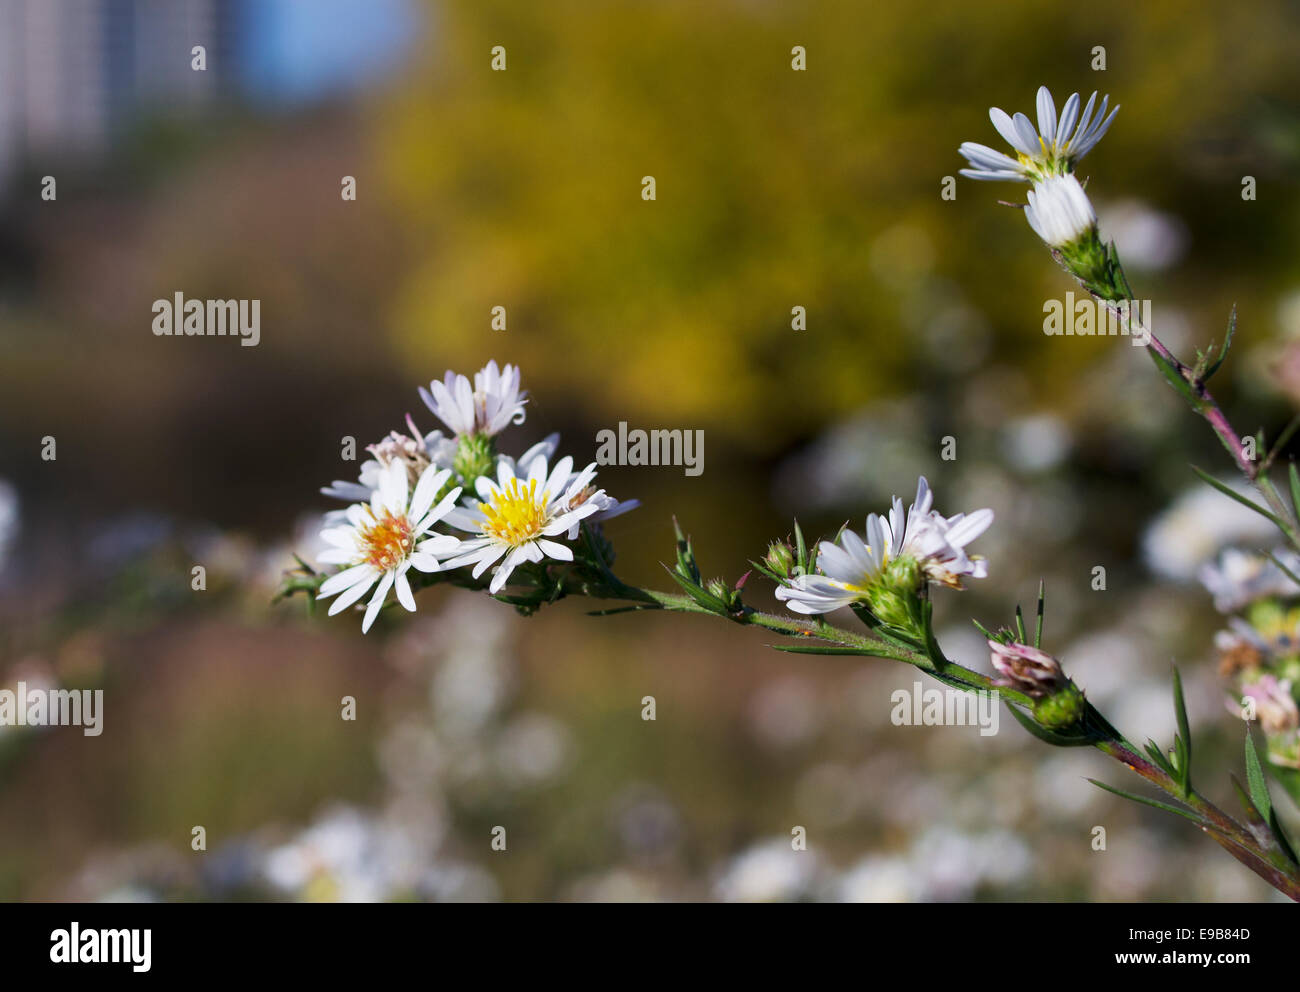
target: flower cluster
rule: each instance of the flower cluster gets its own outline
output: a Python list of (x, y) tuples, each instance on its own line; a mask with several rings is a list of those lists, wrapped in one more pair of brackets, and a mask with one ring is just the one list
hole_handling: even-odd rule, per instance
[(1300, 713), (1293, 688), (1300, 684), (1300, 606), (1290, 602), (1300, 598), (1300, 585), (1286, 573), (1294, 573), (1300, 561), (1295, 554), (1279, 548), (1272, 558), (1230, 548), (1201, 570), (1200, 577), (1220, 611), (1230, 615), (1225, 628), (1215, 638), (1221, 672), (1231, 686), (1227, 707), (1243, 719), (1257, 720), (1267, 740), (1269, 761), (1279, 766), (1300, 769)]
[(775, 592), (794, 611), (808, 615), (822, 614), (854, 604), (865, 604), (881, 621), (904, 628), (912, 624), (911, 608), (923, 586), (932, 583), (960, 589), (963, 576), (982, 578), (988, 573), (984, 558), (967, 555), (965, 548), (991, 525), (994, 515), (988, 508), (947, 518), (933, 509), (933, 495), (925, 478), (920, 478), (915, 500), (904, 514), (902, 500), (895, 497), (888, 516), (871, 514), (866, 519), (865, 539), (850, 529), (843, 529), (837, 541), (820, 543), (816, 571), (793, 576)]
[(329, 548), (317, 557), (322, 564), (342, 566), (319, 585), (318, 597), (337, 596), (329, 611), (333, 616), (370, 594), (361, 628), (368, 632), (391, 590), (405, 610), (416, 610), (409, 572), (433, 573), (472, 566), (472, 578), (477, 580), (491, 567), (490, 593), (499, 594), (521, 564), (574, 560), (571, 546), (583, 521), (594, 523), (631, 510), (636, 501), (620, 502), (595, 487), (595, 463), (577, 471), (570, 456), (553, 462), (559, 438), (553, 434), (516, 459), (497, 451), (496, 437), (509, 427), (524, 422), (526, 398), (518, 368), (508, 364), (501, 370), (494, 360), (470, 379), (451, 372), (419, 394), (450, 435), (437, 430), (423, 435), (407, 415), (408, 433), (393, 432), (367, 449), (372, 457), (361, 465), (357, 481), (336, 481), (321, 492), (352, 503), (346, 509), (327, 513), (322, 538)]

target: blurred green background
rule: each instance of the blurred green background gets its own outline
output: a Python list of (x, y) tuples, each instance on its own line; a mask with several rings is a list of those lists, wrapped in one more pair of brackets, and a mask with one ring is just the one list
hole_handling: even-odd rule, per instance
[[(625, 579), (665, 588), (673, 514), (695, 535), (704, 569), (734, 581), (795, 518), (824, 534), (931, 479), (945, 513), (991, 506), (999, 520), (979, 546), (992, 578), (936, 607), (950, 655), (986, 667), (970, 617), (1001, 624), (1047, 580), (1047, 644), (1124, 732), (1172, 739), (1168, 660), (1183, 665), (1209, 783), (1235, 768), (1241, 740), (1212, 666), (1209, 597), (1191, 581), (1198, 564), (1225, 542), (1267, 539), (1223, 497), (1196, 494), (1188, 462), (1227, 471), (1224, 453), (1128, 340), (1044, 337), (1042, 303), (1072, 288), (1014, 210), (1024, 189), (958, 179), (956, 200), (940, 198), (963, 139), (998, 145), (987, 107), (1032, 113), (1035, 89), (1109, 93), (1120, 116), (1080, 170), (1162, 339), (1185, 356), (1221, 336), (1233, 303), (1241, 314), (1237, 349), (1217, 384), (1235, 424), (1275, 435), (1300, 399), (1300, 12), (1293, 3), (998, 4), (439, 2), (224, 3), (57, 3), (53, 28), (12, 0), (0, 4), (11, 59), (0, 83), (0, 679), (105, 689), (105, 733), (0, 729), (0, 898), (1267, 900), (1273, 893), (1180, 821), (1111, 799), (1082, 776), (1129, 784), (1101, 755), (1048, 751), (1006, 719), (993, 739), (971, 728), (891, 726), (889, 692), (915, 680), (898, 665), (772, 653), (763, 634), (682, 616), (590, 618), (571, 600), (529, 619), (460, 591), (425, 592), (417, 617), (387, 617), (364, 639), (353, 617), (306, 619), (302, 602), (268, 605), (292, 550), (310, 554), (322, 483), (355, 475), (340, 440), (376, 441), (407, 414), (434, 428), (415, 387), (493, 359), (522, 365), (530, 416), (503, 441), (515, 453), (554, 430), (579, 463), (594, 457), (596, 431), (618, 424), (704, 430), (705, 469), (610, 467), (600, 477), (610, 492), (644, 505), (608, 526)], [(261, 344), (153, 336), (151, 302), (174, 294), (261, 299)], [(189, 68), (192, 44), (209, 50), (202, 85)], [(792, 827), (807, 828), (809, 852), (789, 851)], [(493, 826), (507, 827), (508, 852), (490, 850)], [(193, 826), (207, 828), (208, 851), (190, 851)], [(208, 569), (208, 589), (190, 590), (192, 565)], [(358, 720), (339, 719), (342, 696), (357, 698)], [(357, 201), (339, 198), (342, 176), (357, 177)], [(807, 330), (791, 330), (791, 307), (807, 307)], [(792, 46), (806, 47), (807, 71), (791, 71)], [(1108, 829), (1107, 851), (1091, 850), (1093, 826)], [(944, 436), (957, 438), (956, 461), (938, 458)], [(57, 177), (57, 200), (40, 199), (44, 175)]]

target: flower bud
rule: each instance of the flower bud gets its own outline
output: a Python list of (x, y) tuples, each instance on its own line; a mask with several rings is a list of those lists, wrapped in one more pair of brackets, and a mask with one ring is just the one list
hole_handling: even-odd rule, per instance
[(922, 588), (925, 580), (920, 563), (910, 556), (902, 556), (888, 562), (876, 581), (867, 592), (867, 602), (870, 612), (881, 621), (893, 627), (919, 633), (917, 612)]
[(795, 556), (794, 551), (786, 541), (775, 541), (770, 544), (764, 560), (765, 565), (775, 574), (782, 577), (790, 577), (795, 563)]
[(993, 683), (997, 686), (1012, 689), (1033, 699), (1033, 716), (1040, 725), (1053, 729), (1063, 729), (1073, 726), (1083, 718), (1086, 704), (1083, 694), (1064, 673), (1055, 658), (1036, 648), (1016, 642), (1005, 644), (989, 640), (992, 666), (1002, 677)]
[(476, 479), (482, 476), (492, 476), (495, 465), (495, 453), (494, 444), (491, 437), (485, 434), (463, 434), (458, 439), (458, 444), (453, 463), (453, 469), (467, 487), (472, 487)]
[(1089, 238), (1095, 239), (1097, 219), (1093, 207), (1082, 186), (1073, 174), (1047, 177), (1034, 185), (1028, 196), (1028, 205), (1024, 208), (1026, 219), (1035, 232), (1051, 247), (1065, 250)]

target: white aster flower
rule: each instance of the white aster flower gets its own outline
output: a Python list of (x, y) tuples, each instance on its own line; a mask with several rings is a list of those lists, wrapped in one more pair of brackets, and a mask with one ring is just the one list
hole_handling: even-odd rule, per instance
[(479, 503), (476, 508), (456, 508), (447, 515), (447, 523), (476, 536), (463, 540), (457, 556), (443, 562), (444, 569), (473, 564), (475, 579), (499, 561), (489, 591), (497, 594), (515, 568), (524, 561), (539, 562), (547, 557), (560, 561), (573, 561), (572, 549), (552, 539), (560, 535), (576, 535), (578, 523), (601, 510), (603, 491), (597, 491), (583, 500), (577, 499), (595, 477), (595, 462), (574, 474), (572, 458), (565, 456), (549, 472), (545, 456), (530, 459), (526, 470), (507, 461), (499, 461), (497, 481), (481, 476), (476, 482)]
[(390, 589), (395, 589), (398, 601), (410, 612), (417, 608), (406, 573), (412, 567), (425, 572), (439, 571), (438, 556), (455, 552), (461, 543), (455, 536), (429, 533), (431, 527), (450, 513), (461, 491), (459, 487), (450, 490), (435, 507), (432, 501), (450, 478), (450, 470), (430, 465), (424, 470), (411, 494), (406, 465), (399, 459), (379, 470), (376, 487), (368, 503), (355, 503), (344, 512), (345, 524), (325, 529), (320, 535), (331, 547), (317, 557), (321, 562), (349, 566), (322, 582), (318, 599), (339, 594), (328, 610), (331, 616), (347, 608), (375, 587), (363, 620), (363, 633), (369, 630)]
[(888, 517), (870, 513), (866, 522), (866, 541), (848, 528), (841, 533), (840, 543), (820, 542), (816, 573), (797, 576), (775, 594), (793, 610), (805, 614), (822, 614), (865, 600), (891, 563), (907, 557), (915, 560), (925, 580), (961, 589), (961, 576), (986, 577), (987, 564), (984, 558), (967, 556), (964, 548), (992, 524), (994, 514), (989, 508), (946, 518), (932, 509), (933, 495), (924, 476), (919, 480), (916, 499), (904, 515), (902, 500), (895, 497)]
[(1038, 129), (1023, 112), (1010, 116), (998, 108), (990, 108), (990, 119), (999, 133), (1017, 153), (1014, 158), (980, 143), (964, 142), (959, 150), (974, 168), (960, 170), (961, 174), (973, 179), (991, 181), (1039, 182), (1048, 177), (1070, 174), (1076, 163), (1094, 147), (1106, 133), (1118, 110), (1117, 105), (1107, 117), (1108, 97), (1104, 97), (1095, 118), (1093, 112), (1097, 95), (1093, 93), (1081, 115), (1079, 93), (1072, 94), (1065, 103), (1059, 118), (1050, 91), (1044, 86), (1039, 88), (1037, 96)]
[(468, 377), (448, 371), (443, 381), (432, 381), (428, 390), (420, 387), (420, 395), (431, 411), (457, 436), (476, 435), (494, 436), (510, 425), (523, 423), (527, 393), (520, 390), (520, 369), (508, 363), (500, 370), (494, 360), (475, 374), (472, 388)]
[(1097, 221), (1094, 209), (1082, 186), (1074, 175), (1052, 176), (1037, 183), (1027, 195), (1028, 204), (1024, 209), (1027, 222), (1045, 243), (1056, 248), (1065, 248), (1081, 240), (1095, 230)]
[[(1300, 596), (1300, 587), (1273, 562), (1264, 556), (1234, 548), (1223, 550), (1217, 562), (1208, 562), (1201, 566), (1197, 576), (1214, 598), (1214, 606), (1222, 613), (1236, 612), (1258, 599), (1275, 596), (1289, 598)], [(1284, 548), (1278, 548), (1272, 554), (1291, 572), (1300, 574), (1300, 556)]]
[[(598, 509), (585, 519), (590, 523), (597, 523), (617, 517), (638, 507), (641, 503), (636, 499), (621, 501), (588, 484), (568, 500), (567, 509), (574, 510), (590, 499)], [(529, 449), (516, 461), (504, 455), (498, 455), (498, 467), (502, 461), (507, 463), (517, 477), (527, 477), (534, 462), (540, 460), (543, 465), (541, 472), (545, 474), (545, 465), (553, 456), (558, 446), (559, 434), (555, 432)], [(569, 540), (576, 538), (581, 521), (575, 521), (567, 536)], [(567, 481), (561, 481), (557, 487), (567, 490), (571, 489)]]

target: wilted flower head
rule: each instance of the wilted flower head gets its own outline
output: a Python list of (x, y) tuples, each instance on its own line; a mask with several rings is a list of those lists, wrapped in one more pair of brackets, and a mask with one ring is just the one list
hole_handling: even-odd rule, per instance
[(1104, 97), (1095, 117), (1093, 113), (1097, 94), (1093, 92), (1081, 114), (1079, 93), (1072, 94), (1067, 100), (1058, 119), (1054, 101), (1047, 87), (1041, 86), (1037, 94), (1038, 129), (1023, 112), (1010, 116), (998, 108), (990, 108), (990, 119), (999, 133), (1017, 153), (1015, 159), (980, 143), (966, 142), (960, 146), (960, 152), (974, 168), (960, 170), (961, 174), (973, 179), (991, 181), (1039, 182), (1049, 177), (1069, 174), (1079, 160), (1095, 146), (1106, 132), (1118, 111), (1118, 105), (1107, 117), (1108, 97)]
[[(1198, 572), (1198, 577), (1214, 598), (1214, 605), (1220, 612), (1231, 613), (1242, 609), (1257, 600), (1269, 597), (1300, 597), (1300, 587), (1276, 564), (1264, 556), (1234, 548), (1224, 550), (1217, 561), (1204, 564)], [(1272, 554), (1290, 571), (1300, 574), (1300, 556), (1286, 549), (1279, 548)]]
[(988, 508), (947, 518), (932, 510), (933, 496), (924, 477), (920, 478), (915, 501), (904, 515), (902, 500), (896, 497), (888, 517), (870, 513), (866, 522), (866, 542), (850, 529), (843, 530), (838, 543), (820, 542), (816, 573), (796, 576), (775, 592), (792, 610), (806, 614), (825, 613), (858, 602), (869, 602), (879, 593), (890, 590), (911, 597), (925, 580), (960, 589), (962, 576), (985, 577), (988, 564), (981, 558), (968, 556), (964, 548), (992, 524), (993, 514)]
[(1065, 249), (1095, 235), (1097, 219), (1093, 207), (1082, 186), (1072, 174), (1049, 177), (1037, 183), (1027, 195), (1028, 203), (1024, 210), (1027, 221), (1040, 238), (1051, 247)]
[(431, 411), (458, 437), (473, 435), (494, 436), (512, 424), (523, 423), (527, 393), (520, 390), (520, 370), (509, 363), (500, 370), (494, 360), (475, 374), (472, 388), (466, 376), (447, 371), (443, 381), (432, 380), (429, 389), (420, 388), (420, 395)]
[[(409, 434), (393, 431), (379, 442), (367, 446), (366, 450), (373, 456), (361, 464), (356, 482), (337, 480), (321, 490), (322, 494), (351, 502), (366, 502), (378, 487), (380, 472), (395, 461), (403, 463), (407, 469), (409, 486), (413, 488), (424, 471), (431, 465), (440, 468), (450, 468), (457, 450), (457, 443), (437, 430), (421, 435), (408, 413), (407, 422)], [(331, 511), (331, 517), (337, 517), (342, 511)]]

